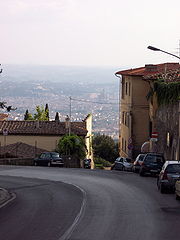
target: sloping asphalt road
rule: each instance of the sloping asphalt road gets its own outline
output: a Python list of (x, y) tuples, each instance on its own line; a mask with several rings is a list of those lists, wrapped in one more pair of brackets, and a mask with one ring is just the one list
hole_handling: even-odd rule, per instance
[(77, 240), (137, 240), (164, 240), (179, 239), (180, 211), (180, 203), (176, 201), (173, 194), (161, 194), (157, 191), (155, 178), (147, 177), (140, 177), (136, 174), (116, 171), (101, 171), (78, 169), (68, 169), (32, 167), (6, 167), (0, 166), (0, 183), (4, 182), (4, 186), (15, 192), (17, 196), (16, 200), (3, 208), (0, 209), (0, 236), (3, 236), (2, 240), (30, 240), (39, 240), (43, 239), (48, 240), (62, 240), (66, 239)]

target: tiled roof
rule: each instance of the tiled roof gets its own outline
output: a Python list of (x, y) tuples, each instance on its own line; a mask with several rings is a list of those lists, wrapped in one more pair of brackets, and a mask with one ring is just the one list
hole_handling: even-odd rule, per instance
[(6, 120), (8, 118), (8, 114), (2, 113), (0, 113), (0, 121)]
[(16, 142), (18, 143), (11, 144), (6, 146), (0, 147), (0, 155), (3, 156), (4, 154), (19, 158), (33, 158), (37, 155), (41, 154), (43, 152), (48, 151), (44, 149), (37, 148), (34, 146), (26, 144), (21, 142)]
[[(52, 136), (56, 135), (61, 136), (59, 135), (64, 135), (68, 133), (68, 128), (66, 128), (66, 123), (64, 122), (50, 121), (0, 121), (0, 134), (3, 134), (3, 131), (6, 130), (8, 131), (8, 135), (52, 135)], [(71, 122), (71, 133), (73, 133), (80, 136), (86, 136), (87, 132), (86, 127), (86, 123), (84, 122)]]
[(155, 64), (157, 65), (150, 64), (146, 65), (143, 67), (132, 69), (124, 70), (116, 72), (115, 75), (121, 75), (136, 76), (140, 76), (145, 77), (149, 75), (156, 74), (158, 74), (166, 72), (170, 70), (175, 70), (180, 69), (180, 64), (178, 63), (164, 63), (162, 64)]
[(164, 73), (153, 74), (143, 77), (145, 80), (151, 80), (162, 79), (166, 82), (180, 82), (180, 68), (179, 68), (175, 70), (169, 70)]

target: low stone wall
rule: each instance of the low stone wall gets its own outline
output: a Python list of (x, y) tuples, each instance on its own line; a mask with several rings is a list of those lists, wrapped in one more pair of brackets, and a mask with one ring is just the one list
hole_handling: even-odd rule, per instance
[[(32, 166), (33, 164), (33, 158), (27, 158), (21, 159), (23, 158), (0, 158), (0, 165), (17, 165), (28, 166)], [(80, 161), (79, 159), (73, 158), (69, 156), (65, 156), (63, 157), (64, 163), (64, 167), (67, 168), (78, 168), (82, 167), (80, 165)]]
[(0, 165), (19, 165), (28, 166), (32, 166), (33, 164), (33, 159), (31, 158), (21, 159), (23, 158), (3, 158), (1, 159), (0, 160)]

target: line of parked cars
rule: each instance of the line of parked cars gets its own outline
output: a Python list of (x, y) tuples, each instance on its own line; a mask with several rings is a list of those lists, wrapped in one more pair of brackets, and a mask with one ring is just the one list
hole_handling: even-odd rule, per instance
[(119, 170), (127, 170), (132, 171), (136, 173), (139, 173), (140, 176), (150, 175), (157, 176), (157, 185), (158, 189), (161, 193), (165, 193), (171, 191), (171, 192), (175, 192), (176, 196), (177, 197), (175, 198), (180, 200), (180, 161), (165, 161), (163, 154), (157, 153), (145, 153), (143, 154), (139, 154), (133, 163), (131, 159), (122, 157), (117, 158), (112, 167), (112, 169)]

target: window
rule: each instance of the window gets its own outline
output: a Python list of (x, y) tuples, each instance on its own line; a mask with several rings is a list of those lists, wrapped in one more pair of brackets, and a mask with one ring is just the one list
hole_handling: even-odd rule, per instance
[(122, 150), (124, 150), (124, 139), (122, 137)]
[(122, 94), (121, 98), (124, 99), (124, 89), (125, 91), (124, 87), (125, 89), (125, 84), (124, 77), (122, 77)]
[(125, 113), (123, 111), (122, 116), (122, 122), (124, 125), (124, 117)]
[(128, 82), (126, 82), (125, 87), (126, 96), (128, 93)]
[(129, 81), (129, 97), (131, 93), (131, 83)]

